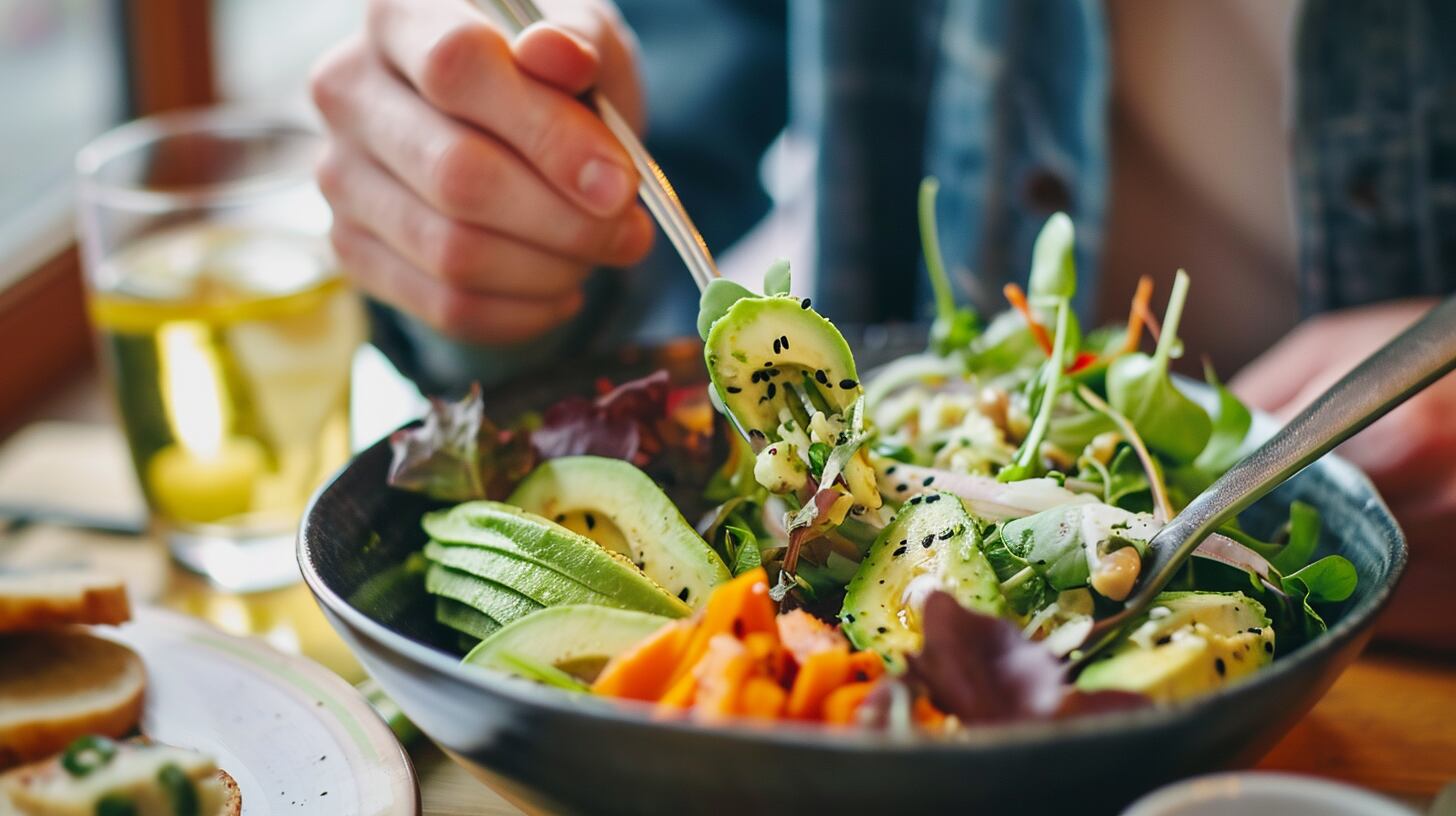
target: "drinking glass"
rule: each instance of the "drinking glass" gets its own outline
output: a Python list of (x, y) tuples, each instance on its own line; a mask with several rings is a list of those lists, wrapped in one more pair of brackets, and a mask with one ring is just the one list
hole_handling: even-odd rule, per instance
[(330, 214), (311, 178), (322, 140), (304, 126), (277, 115), (224, 109), (163, 114), (123, 125), (84, 148), (77, 158), (79, 228), (90, 310), (99, 350), (155, 532), (166, 540), (176, 561), (227, 589), (246, 591), (279, 586), (298, 579), (293, 549), (295, 525), (311, 492), (348, 457), (350, 366), (366, 331), (362, 304), (342, 281), (327, 241)]

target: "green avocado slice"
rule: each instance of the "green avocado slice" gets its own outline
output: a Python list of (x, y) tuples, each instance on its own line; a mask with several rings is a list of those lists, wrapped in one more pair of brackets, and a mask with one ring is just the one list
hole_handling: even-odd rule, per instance
[(551, 520), (626, 556), (653, 581), (692, 607), (706, 600), (713, 588), (732, 579), (727, 566), (684, 518), (675, 505), (647, 474), (624, 460), (590, 456), (557, 457), (540, 465), (521, 482), (507, 502)]
[(583, 605), (569, 605), (549, 608), (515, 621), (484, 640), (464, 658), (463, 663), (509, 673), (516, 673), (510, 658), (514, 657), (535, 664), (554, 667), (585, 681), (593, 680), (608, 660), (642, 641), (670, 622), (669, 618), (640, 612)]
[(742, 297), (714, 322), (706, 338), (705, 357), (712, 384), (725, 409), (730, 412), (744, 431), (757, 430), (776, 441), (781, 408), (792, 408), (789, 401), (795, 397), (787, 385), (808, 382), (822, 397), (830, 414), (844, 414), (862, 393), (852, 352), (837, 327), (802, 302), (788, 296)]
[(502, 625), (489, 616), (463, 603), (442, 596), (436, 598), (436, 619), (442, 624), (477, 641), (485, 639), (500, 629)]
[(1255, 672), (1272, 661), (1275, 647), (1274, 631), (1262, 605), (1239, 592), (1170, 592), (1159, 594), (1146, 616), (1132, 626), (1129, 635), (1111, 649), (1108, 655), (1089, 664), (1076, 679), (1077, 688), (1089, 691), (1112, 689), (1138, 692), (1163, 702), (1177, 701), (1203, 694)]
[(472, 546), (526, 558), (570, 578), (603, 595), (616, 599), (621, 605), (672, 617), (684, 617), (692, 611), (685, 603), (669, 594), (639, 570), (625, 557), (602, 548), (594, 542), (544, 518), (504, 503), (487, 501), (472, 501), (445, 510), (427, 514), (422, 521), (423, 528), (430, 537), (444, 544)]
[(431, 540), (425, 547), (424, 554), (432, 562), (507, 586), (543, 606), (570, 604), (593, 604), (626, 608), (636, 608), (614, 597), (600, 593), (570, 577), (537, 562), (491, 549), (466, 545), (451, 545)]
[(503, 625), (543, 608), (540, 604), (502, 584), (444, 567), (433, 563), (426, 572), (426, 589), (430, 594), (451, 599), (471, 607)]
[(980, 528), (953, 494), (931, 493), (911, 498), (881, 532), (848, 585), (840, 617), (847, 637), (859, 648), (875, 650), (892, 661), (919, 648), (921, 640), (919, 613), (925, 597), (933, 590), (947, 591), (968, 609), (1001, 616), (1006, 609), (996, 574), (982, 550)]

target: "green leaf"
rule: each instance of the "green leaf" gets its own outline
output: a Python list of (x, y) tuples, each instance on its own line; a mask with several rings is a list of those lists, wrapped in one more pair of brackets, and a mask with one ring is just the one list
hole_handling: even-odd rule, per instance
[(1287, 542), (1269, 559), (1272, 565), (1283, 575), (1292, 576), (1307, 566), (1317, 546), (1321, 527), (1321, 518), (1318, 510), (1312, 506), (1300, 501), (1293, 501), (1290, 506)]
[(701, 293), (697, 328), (701, 338), (706, 340), (712, 325), (727, 313), (739, 299), (759, 297), (743, 286), (725, 278), (714, 278)]
[(987, 536), (982, 545), (983, 551), (1001, 583), (1000, 590), (1009, 607), (1019, 615), (1028, 616), (1043, 608), (1055, 600), (1057, 594), (1029, 564), (1009, 550), (998, 530)]
[(1296, 589), (1302, 589), (1306, 594), (1307, 600), (1322, 603), (1340, 602), (1349, 598), (1358, 584), (1358, 574), (1353, 564), (1347, 559), (1338, 555), (1330, 555), (1313, 562), (1295, 572), (1284, 577), (1283, 582), (1284, 588), (1292, 593)]
[(1072, 220), (1064, 213), (1059, 212), (1052, 215), (1046, 222), (1039, 233), (1034, 245), (1029, 284), (1029, 296), (1035, 300), (1070, 300), (1076, 291), (1076, 272), (1074, 255), (1075, 235)]
[(825, 464), (832, 450), (830, 446), (821, 442), (813, 442), (808, 450), (807, 454), (811, 472), (817, 480), (822, 477)]
[(1061, 383), (1071, 322), (1070, 305), (1064, 300), (1058, 306), (1057, 325), (1052, 354), (1044, 363), (1039, 376), (1042, 383), (1040, 403), (1031, 427), (1012, 463), (1002, 469), (997, 475), (998, 481), (1007, 482), (1029, 478), (1035, 475), (1040, 448), (1047, 435), (1055, 402)]
[(764, 276), (764, 294), (768, 296), (781, 295), (788, 295), (791, 290), (791, 277), (789, 260), (784, 259), (777, 259), (769, 267)]
[(1075, 505), (1054, 508), (1026, 517), (1006, 522), (1002, 528), (1002, 539), (1008, 550), (1022, 560), (1036, 573), (1044, 578), (1051, 588), (1058, 591), (1087, 585), (1090, 571), (1084, 548), (1080, 522), (1081, 508)]
[(733, 575), (737, 576), (760, 566), (762, 562), (761, 551), (758, 544), (757, 536), (745, 526), (726, 526), (725, 531), (729, 550), (734, 553), (732, 564)]
[(1242, 447), (1252, 423), (1252, 417), (1248, 408), (1220, 381), (1211, 365), (1205, 364), (1205, 380), (1218, 394), (1218, 408), (1212, 419), (1211, 434), (1207, 443), (1192, 464), (1195, 468), (1215, 479), (1239, 461)]
[(1128, 418), (1148, 446), (1177, 464), (1191, 463), (1206, 448), (1212, 433), (1212, 423), (1205, 411), (1175, 387), (1168, 374), (1168, 361), (1178, 343), (1176, 335), (1188, 288), (1188, 276), (1180, 270), (1175, 281), (1157, 350), (1153, 356), (1140, 353), (1129, 354), (1119, 358), (1109, 368), (1106, 380), (1108, 400), (1112, 408)]

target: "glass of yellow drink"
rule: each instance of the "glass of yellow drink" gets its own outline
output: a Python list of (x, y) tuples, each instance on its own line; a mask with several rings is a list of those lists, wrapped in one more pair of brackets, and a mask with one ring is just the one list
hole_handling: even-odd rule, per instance
[(308, 129), (284, 119), (222, 110), (166, 114), (130, 123), (101, 137), (78, 155), (80, 233), (96, 340), (153, 524), (179, 562), (224, 587), (243, 591), (275, 587), (298, 579), (293, 550), (295, 526), (309, 496), (348, 456), (350, 367), (366, 329), (362, 305), (341, 279), (327, 241), (329, 213), (311, 178), (322, 141)]

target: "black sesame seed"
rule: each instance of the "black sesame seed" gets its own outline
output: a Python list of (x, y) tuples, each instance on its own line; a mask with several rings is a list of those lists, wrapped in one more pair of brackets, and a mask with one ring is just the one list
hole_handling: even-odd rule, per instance
[(877, 628), (877, 633), (884, 634), (888, 632), (887, 627), (881, 626)]
[(933, 544), (935, 539), (934, 535), (928, 535), (920, 542), (923, 549), (924, 548), (929, 548)]
[(780, 340), (783, 350), (789, 350), (790, 346), (787, 336), (781, 336)]
[(685, 587), (678, 593), (678, 598), (686, 603), (688, 601), (690, 592), (689, 588)]
[(855, 380), (846, 378), (840, 381), (839, 387), (846, 390), (850, 390), (855, 388), (859, 385)]
[(766, 393), (768, 398), (771, 399), (775, 397), (776, 393), (776, 386), (774, 383), (770, 382), (767, 387)]
[(781, 344), (779, 339), (775, 338), (773, 341), (773, 349), (775, 354), (781, 353)]
[(885, 579), (879, 579), (878, 583), (881, 585), (885, 584)]
[(845, 620), (850, 623), (852, 623), (855, 621), (855, 617), (853, 613), (845, 615)]
[(936, 502), (940, 500), (942, 494), (932, 494), (924, 498), (927, 504)]
[(908, 502), (908, 504), (915, 505), (919, 504), (923, 497), (918, 495), (911, 498)]
[(768, 368), (774, 367), (773, 366), (773, 362), (771, 361), (766, 361), (763, 363), (763, 367)]
[(1247, 631), (1254, 634), (1258, 635), (1262, 634), (1262, 627), (1250, 627)]
[(1165, 635), (1155, 640), (1155, 645), (1161, 646), (1166, 645), (1171, 642), (1171, 636)]
[(815, 375), (815, 379), (818, 383), (826, 385), (828, 384), (828, 378), (826, 372), (823, 370), (816, 370)]
[(755, 370), (751, 375), (750, 379), (752, 383), (758, 383), (762, 378), (762, 372)]
[(806, 310), (810, 308), (812, 304), (812, 302), (810, 298), (807, 297), (801, 300), (801, 308)]
[(908, 490), (908, 484), (904, 483), (900, 483), (896, 487), (897, 492), (904, 492)]
[(726, 391), (731, 394), (736, 394), (741, 393), (742, 390), (741, 387), (733, 386), (727, 386)]
[(907, 545), (908, 543), (908, 538), (904, 538), (898, 543), (902, 546)]
[(555, 518), (555, 522), (560, 523), (566, 520), (566, 514), (558, 514)]
[(1268, 653), (1272, 654), (1274, 651), (1274, 646), (1272, 642), (1265, 641), (1264, 646), (1264, 650)]
[(957, 530), (955, 529), (947, 529), (940, 534), (939, 537), (940, 540), (948, 540), (956, 534)]
[(907, 547), (901, 546), (892, 552), (892, 557), (898, 557), (902, 555), (907, 551)]
[(594, 529), (596, 525), (596, 519), (592, 513), (585, 513), (585, 522), (588, 530)]
[(890, 465), (886, 470), (886, 475), (893, 475), (897, 469), (897, 465)]
[(1216, 658), (1214, 662), (1214, 667), (1218, 675), (1221, 677), (1225, 676), (1226, 672), (1226, 666), (1224, 660), (1221, 658)]
[(780, 376), (783, 372), (777, 367), (769, 369), (766, 373), (766, 378), (772, 378)]
[(925, 477), (922, 481), (922, 486), (929, 487), (933, 483), (935, 479), (934, 475), (930, 475)]

